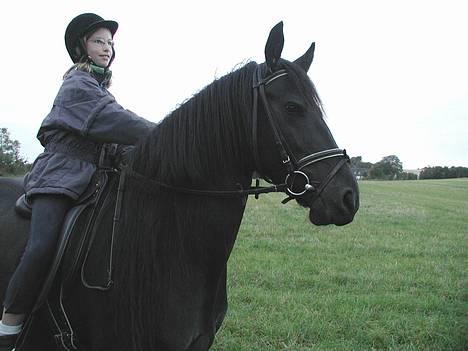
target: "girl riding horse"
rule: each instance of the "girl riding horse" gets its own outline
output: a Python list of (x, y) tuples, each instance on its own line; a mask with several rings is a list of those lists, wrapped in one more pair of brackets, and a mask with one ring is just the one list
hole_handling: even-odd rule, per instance
[(65, 74), (63, 83), (55, 100), (51, 111), (44, 120), (39, 130), (37, 137), (45, 149), (36, 159), (30, 172), (25, 179), (25, 189), (27, 198), (32, 206), (32, 212), (30, 236), (21, 260), (9, 283), (3, 304), (4, 308), (0, 328), (0, 351), (9, 351), (13, 349), (24, 320), (33, 307), (52, 260), (64, 218), (67, 212), (88, 186), (105, 151), (110, 149), (108, 144), (133, 145), (152, 128), (155, 124), (120, 106), (108, 90), (111, 83), (111, 72), (110, 67), (115, 57), (114, 43), (113, 39), (119, 24), (92, 13), (84, 13), (74, 18), (66, 28), (65, 37), (66, 48), (74, 64)]

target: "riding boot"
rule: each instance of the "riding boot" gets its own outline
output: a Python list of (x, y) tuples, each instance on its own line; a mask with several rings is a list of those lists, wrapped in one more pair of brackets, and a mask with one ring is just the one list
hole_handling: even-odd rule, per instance
[(12, 335), (1, 335), (0, 338), (0, 351), (10, 351), (14, 350), (16, 341), (18, 336), (18, 334), (14, 334)]

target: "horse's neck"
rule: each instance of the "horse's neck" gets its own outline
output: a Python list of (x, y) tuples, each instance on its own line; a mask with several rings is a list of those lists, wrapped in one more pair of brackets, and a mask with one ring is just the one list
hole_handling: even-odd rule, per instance
[[(216, 134), (216, 131), (205, 131), (202, 136), (197, 135), (197, 131), (191, 131), (177, 136), (173, 135), (169, 138), (161, 133), (156, 133), (153, 137), (163, 139), (153, 146), (153, 151), (146, 150), (142, 155), (137, 156), (137, 162), (133, 169), (137, 172), (143, 174), (147, 177), (179, 188), (198, 188), (202, 189), (221, 188), (231, 189), (240, 185), (244, 187), (251, 184), (253, 169), (253, 159), (249, 148), (250, 142), (246, 141), (234, 143), (232, 136), (226, 137)], [(228, 138), (231, 143), (226, 146), (222, 144)], [(193, 142), (199, 140), (203, 142)]]
[(142, 174), (176, 185), (201, 185), (205, 187), (212, 185), (235, 185), (239, 183), (243, 185), (249, 184), (254, 166), (252, 154), (251, 97), (251, 74), (250, 69), (241, 69), (212, 83), (178, 108), (163, 120), (147, 140), (146, 147), (136, 165), (136, 171), (145, 170)]

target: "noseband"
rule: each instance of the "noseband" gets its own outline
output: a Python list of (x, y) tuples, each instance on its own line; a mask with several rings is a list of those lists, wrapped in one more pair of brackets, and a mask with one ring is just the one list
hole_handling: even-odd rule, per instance
[[(345, 163), (349, 161), (349, 157), (344, 149), (334, 148), (328, 149), (307, 155), (298, 160), (291, 151), (276, 121), (265, 91), (265, 87), (275, 80), (288, 74), (286, 70), (279, 70), (264, 78), (261, 77), (260, 66), (257, 66), (253, 78), (253, 85), (252, 132), (252, 136), (254, 159), (257, 171), (262, 175), (262, 171), (258, 146), (258, 101), (260, 95), (268, 121), (273, 132), (276, 147), (279, 151), (282, 163), (287, 168), (287, 173), (284, 183), (280, 185), (286, 193), (290, 196), (282, 202), (285, 203), (294, 198), (303, 195), (307, 192), (313, 192), (314, 194), (311, 203), (317, 198)], [(313, 185), (306, 173), (302, 171), (306, 167), (327, 159), (335, 157), (342, 158), (328, 174), (326, 178), (317, 186)], [(294, 185), (298, 177), (304, 180), (304, 185), (303, 189), (295, 189)], [(262, 176), (267, 182), (272, 183), (271, 179)]]
[[(272, 184), (272, 186), (264, 187), (259, 186), (258, 181), (256, 186), (245, 189), (241, 187), (235, 190), (211, 190), (187, 188), (169, 184), (156, 180), (151, 179), (130, 169), (125, 169), (122, 174), (124, 178), (130, 176), (145, 182), (149, 186), (162, 187), (178, 192), (197, 195), (226, 197), (235, 196), (255, 195), (256, 199), (260, 194), (274, 192), (286, 192), (289, 196), (281, 202), (285, 203), (308, 192), (312, 192), (313, 196), (310, 203), (312, 203), (321, 193), (345, 163), (350, 161), (345, 149), (333, 148), (324, 150), (310, 154), (297, 160), (295, 156), (291, 151), (276, 121), (265, 92), (265, 87), (275, 80), (287, 75), (287, 70), (281, 69), (262, 79), (261, 74), (260, 66), (257, 66), (253, 76), (252, 139), (253, 154), (256, 171), (261, 174), (263, 179)], [(258, 143), (258, 109), (259, 97), (260, 95), (268, 121), (273, 132), (276, 147), (280, 154), (283, 166), (286, 167), (287, 172), (284, 183), (280, 184), (276, 184), (270, 179), (262, 174), (262, 170), (260, 161)], [(305, 168), (327, 159), (337, 157), (342, 158), (328, 174), (326, 178), (321, 182), (312, 182), (303, 170)], [(296, 189), (297, 178), (303, 178), (303, 188)]]

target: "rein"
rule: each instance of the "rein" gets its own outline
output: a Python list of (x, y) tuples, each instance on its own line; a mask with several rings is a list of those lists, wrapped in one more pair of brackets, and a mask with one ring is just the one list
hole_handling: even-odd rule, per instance
[(244, 189), (241, 184), (237, 184), (237, 189), (229, 190), (196, 189), (176, 186), (152, 179), (145, 176), (132, 170), (126, 169), (122, 171), (122, 176), (127, 177), (132, 177), (144, 182), (149, 186), (159, 188), (157, 187), (168, 189), (177, 192), (187, 194), (207, 196), (218, 197), (227, 197), (251, 195), (257, 196), (261, 194), (275, 192), (283, 192), (287, 189), (285, 183), (278, 185), (274, 184), (268, 187), (263, 187), (257, 186)]
[[(263, 179), (272, 185), (267, 187), (259, 186), (258, 178), (256, 181), (256, 186), (244, 189), (241, 184), (237, 184), (237, 188), (226, 190), (198, 189), (177, 186), (149, 178), (128, 168), (124, 168), (121, 177), (130, 177), (135, 178), (149, 186), (159, 188), (163, 188), (181, 193), (205, 196), (222, 197), (244, 196), (253, 195), (258, 199), (260, 194), (275, 192), (286, 192), (288, 197), (282, 201), (283, 205), (296, 197), (303, 195), (307, 192), (312, 192), (314, 193), (311, 203), (316, 200), (325, 188), (345, 163), (349, 162), (349, 157), (344, 149), (334, 148), (324, 150), (310, 154), (297, 161), (290, 150), (285, 138), (278, 127), (265, 92), (265, 87), (275, 80), (288, 74), (286, 70), (282, 69), (262, 79), (260, 69), (258, 65), (253, 76), (252, 136), (253, 144), (253, 152), (255, 167), (258, 173), (262, 174), (259, 154), (257, 137), (258, 131), (258, 101), (260, 96), (270, 125), (272, 129), (275, 140), (275, 144), (280, 154), (283, 164), (287, 169), (287, 174), (284, 182), (280, 184), (276, 184), (270, 179), (262, 175)], [(342, 158), (328, 174), (324, 181), (320, 182), (318, 187), (311, 184), (316, 182), (311, 182), (308, 176), (302, 170), (306, 167), (329, 158), (333, 158), (338, 157)], [(305, 181), (303, 189), (295, 190), (294, 186), (297, 177), (302, 177)]]

